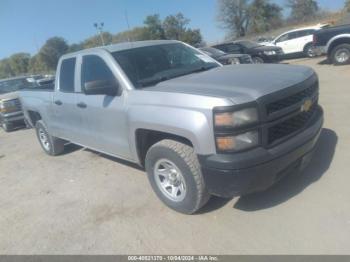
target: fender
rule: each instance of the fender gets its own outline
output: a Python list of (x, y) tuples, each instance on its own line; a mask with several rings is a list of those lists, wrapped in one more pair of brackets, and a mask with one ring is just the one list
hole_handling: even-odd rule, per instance
[(330, 48), (335, 41), (339, 39), (346, 38), (350, 40), (350, 34), (339, 34), (341, 35), (337, 35), (330, 39), (327, 44), (325, 49), (326, 53), (329, 53), (330, 49)]
[(186, 138), (193, 144), (195, 152), (198, 154), (210, 154), (215, 153), (215, 142), (212, 124), (212, 119), (207, 117), (205, 113), (198, 111), (185, 108), (166, 108), (166, 114), (164, 114), (164, 107), (154, 106), (149, 106), (145, 107), (141, 106), (136, 106), (129, 110), (129, 115), (130, 131), (129, 138), (132, 155), (138, 160), (135, 142), (136, 140), (135, 135), (137, 129), (145, 129), (159, 131), (168, 133)]

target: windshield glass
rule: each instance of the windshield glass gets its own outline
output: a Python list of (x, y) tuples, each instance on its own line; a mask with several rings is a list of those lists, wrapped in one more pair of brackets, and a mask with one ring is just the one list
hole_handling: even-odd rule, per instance
[(255, 48), (260, 46), (262, 46), (254, 42), (250, 41), (245, 40), (247, 41), (243, 41), (237, 42), (240, 44), (249, 49), (251, 48)]
[(226, 53), (222, 51), (215, 48), (201, 48), (200, 50), (204, 51), (202, 52), (207, 52), (211, 54), (213, 56), (217, 57), (221, 56), (226, 55)]
[(136, 88), (140, 88), (157, 84), (159, 82), (184, 75), (206, 70), (219, 66), (214, 60), (183, 44), (179, 43), (172, 44), (166, 44), (149, 46), (119, 51), (112, 53), (113, 56)]
[(15, 79), (0, 81), (0, 94), (3, 94), (17, 91), (24, 88), (31, 87), (34, 85), (35, 85), (35, 83), (31, 83), (27, 81), (27, 78), (18, 78), (20, 79)]

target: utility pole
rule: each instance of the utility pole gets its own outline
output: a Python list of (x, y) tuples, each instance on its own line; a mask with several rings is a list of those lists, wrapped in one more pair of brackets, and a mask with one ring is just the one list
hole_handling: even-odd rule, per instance
[(95, 27), (100, 36), (101, 41), (103, 46), (105, 45), (103, 37), (103, 33), (102, 35), (103, 31), (104, 23), (102, 22), (100, 23), (94, 23), (94, 27)]

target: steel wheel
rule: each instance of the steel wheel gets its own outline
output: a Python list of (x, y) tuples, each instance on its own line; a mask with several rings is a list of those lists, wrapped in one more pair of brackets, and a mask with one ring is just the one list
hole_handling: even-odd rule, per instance
[(176, 202), (180, 202), (185, 198), (186, 194), (186, 186), (184, 177), (179, 169), (174, 163), (169, 160), (165, 159), (161, 159), (156, 162), (154, 169), (154, 177), (157, 185), (163, 194), (169, 199)]
[(50, 151), (50, 145), (48, 137), (44, 130), (41, 127), (38, 131), (39, 135), (39, 138), (41, 143), (45, 150)]

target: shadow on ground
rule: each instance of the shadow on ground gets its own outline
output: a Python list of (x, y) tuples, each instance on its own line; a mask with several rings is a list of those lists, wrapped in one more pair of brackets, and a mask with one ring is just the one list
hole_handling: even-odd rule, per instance
[(300, 172), (294, 171), (275, 185), (266, 191), (258, 193), (240, 197), (240, 199), (235, 203), (234, 208), (246, 211), (255, 211), (270, 208), (280, 204), (286, 201), (300, 193), (311, 184), (319, 180), (329, 168), (333, 158), (338, 139), (336, 134), (333, 130), (327, 129), (323, 129), (320, 136), (318, 143), (317, 143), (313, 157), (308, 167), (304, 171)]

